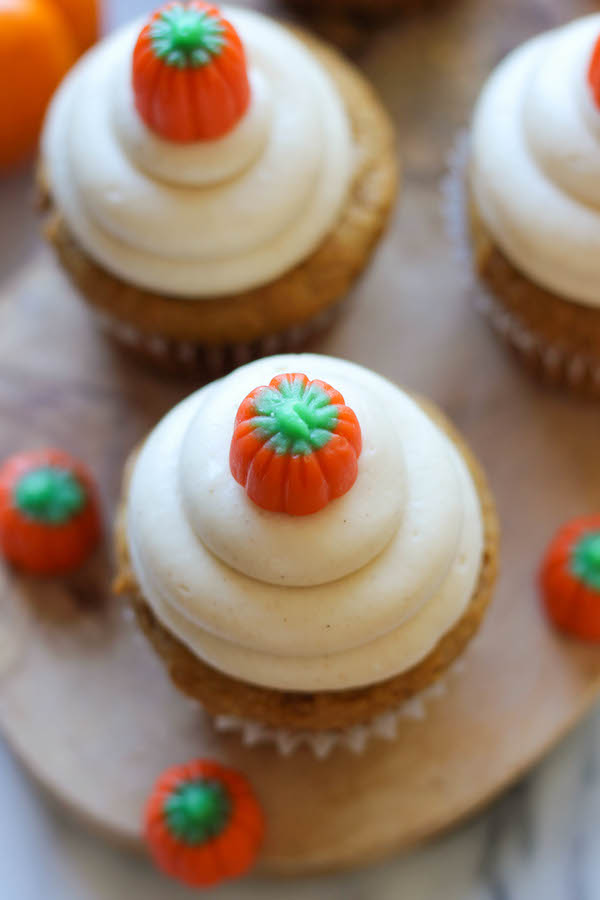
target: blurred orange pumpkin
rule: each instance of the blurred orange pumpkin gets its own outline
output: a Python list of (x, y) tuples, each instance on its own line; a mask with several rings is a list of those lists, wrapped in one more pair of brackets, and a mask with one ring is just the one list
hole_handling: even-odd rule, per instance
[(583, 640), (600, 642), (600, 515), (594, 514), (570, 520), (557, 533), (547, 549), (541, 568), (540, 579), (544, 604), (551, 619), (557, 627)]
[(62, 13), (77, 44), (78, 52), (82, 53), (92, 45), (98, 37), (99, 21), (97, 0), (54, 0), (51, 4)]
[(53, 575), (66, 573), (78, 567), (94, 549), (100, 537), (101, 525), (97, 494), (89, 472), (77, 459), (61, 450), (49, 448), (41, 450), (17, 453), (5, 461), (0, 468), (0, 550), (10, 563), (24, 570), (38, 574)]
[(76, 59), (96, 38), (98, 26), (97, 0), (0, 0), (0, 119), (0, 169), (6, 169), (23, 161), (34, 151), (48, 101), (63, 76)]
[(213, 760), (199, 759), (168, 769), (159, 777), (147, 802), (144, 818), (146, 841), (156, 865), (169, 876), (197, 888), (206, 888), (228, 879), (237, 878), (246, 873), (254, 863), (262, 842), (265, 826), (263, 813), (251, 786), (242, 774)]

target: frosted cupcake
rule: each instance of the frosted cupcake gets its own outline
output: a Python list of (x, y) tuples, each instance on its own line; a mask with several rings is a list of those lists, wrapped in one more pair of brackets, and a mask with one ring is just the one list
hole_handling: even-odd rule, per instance
[(598, 392), (600, 386), (600, 15), (595, 14), (530, 40), (507, 57), (491, 76), (480, 96), (474, 113), (469, 169), (472, 241), (477, 272), (491, 293), (493, 321), (523, 359), (539, 373), (556, 381)]
[(391, 123), (360, 72), (315, 39), (297, 35), (256, 12), (233, 8), (223, 10), (193, 0), (166, 4), (142, 28), (139, 22), (117, 31), (85, 56), (64, 81), (50, 108), (43, 135), (41, 173), (50, 208), (47, 233), (66, 271), (107, 327), (138, 350), (176, 365), (203, 363), (215, 369), (306, 338), (311, 331), (323, 325), (366, 264), (386, 222), (395, 192), (397, 169)]
[(481, 622), (491, 594), (496, 571), (497, 527), (493, 501), (481, 470), (458, 434), (435, 407), (416, 401), (387, 380), (353, 363), (319, 355), (282, 355), (253, 362), (190, 396), (167, 415), (130, 459), (117, 529), (118, 590), (131, 598), (140, 623), (179, 689), (199, 701), (213, 715), (238, 717), (287, 732), (345, 729), (368, 722), (426, 689), (459, 657)]

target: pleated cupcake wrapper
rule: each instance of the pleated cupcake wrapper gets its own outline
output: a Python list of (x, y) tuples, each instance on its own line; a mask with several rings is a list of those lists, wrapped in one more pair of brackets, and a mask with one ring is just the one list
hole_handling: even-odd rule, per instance
[(447, 160), (447, 172), (441, 183), (445, 225), (456, 257), (460, 265), (465, 287), (473, 297), (476, 309), (486, 317), (495, 331), (513, 350), (529, 368), (533, 369), (546, 381), (567, 386), (574, 390), (600, 396), (600, 364), (596, 358), (549, 341), (532, 330), (508, 311), (486, 286), (478, 279), (473, 264), (473, 258), (469, 232), (469, 216), (466, 183), (469, 152), (469, 131), (464, 129), (456, 136)]
[(219, 715), (213, 718), (213, 725), (218, 732), (238, 734), (244, 746), (272, 745), (282, 756), (289, 756), (302, 747), (309, 749), (317, 759), (326, 759), (335, 749), (342, 748), (359, 756), (373, 739), (393, 741), (399, 737), (402, 721), (411, 720), (423, 721), (427, 718), (429, 705), (434, 701), (444, 697), (448, 689), (448, 680), (465, 669), (463, 661), (458, 659), (447, 672), (445, 678), (437, 681), (420, 693), (393, 709), (379, 715), (369, 722), (339, 730), (326, 730), (315, 732), (272, 728), (237, 716)]
[(94, 310), (94, 314), (101, 328), (119, 343), (134, 352), (156, 361), (161, 367), (201, 373), (208, 378), (216, 378), (239, 366), (261, 357), (300, 350), (310, 338), (329, 327), (339, 313), (341, 303), (337, 303), (308, 320), (276, 334), (268, 335), (252, 342), (218, 346), (212, 346), (186, 341), (180, 341), (159, 335), (148, 334), (108, 314)]

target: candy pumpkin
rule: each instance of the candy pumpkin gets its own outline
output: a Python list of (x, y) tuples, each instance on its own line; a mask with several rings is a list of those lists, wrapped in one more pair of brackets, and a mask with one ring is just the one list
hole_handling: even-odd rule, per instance
[(95, 0), (4, 0), (0, 5), (0, 140), (0, 168), (6, 168), (21, 162), (34, 151), (47, 103), (59, 82), (80, 53), (94, 40), (97, 28), (97, 10)]
[(600, 36), (594, 46), (588, 69), (588, 81), (596, 106), (600, 108)]
[(209, 760), (197, 760), (169, 769), (159, 777), (148, 800), (145, 811), (145, 834), (148, 847), (157, 866), (168, 875), (193, 887), (207, 887), (224, 880), (241, 876), (252, 866), (263, 838), (264, 826), (262, 811), (249, 784), (240, 773)]
[(244, 49), (236, 31), (215, 6), (196, 0), (186, 3), (175, 0), (156, 11), (141, 32), (134, 50), (132, 76), (135, 102), (139, 115), (148, 127), (167, 140), (181, 142), (216, 139), (230, 131), (246, 111), (250, 96)]
[(70, 571), (80, 565), (95, 546), (100, 536), (100, 520), (96, 494), (90, 474), (75, 458), (59, 450), (47, 449), (17, 454), (7, 460), (0, 468), (0, 549), (8, 561), (18, 567), (37, 574), (58, 574)]
[(360, 426), (353, 410), (346, 406), (342, 394), (321, 380), (310, 381), (305, 374), (285, 374), (274, 377), (269, 385), (256, 388), (244, 400), (238, 409), (230, 451), (230, 468), (233, 476), (257, 505), (267, 510), (295, 515), (311, 514), (323, 508), (332, 500), (346, 493), (356, 480), (362, 443)]
[(543, 598), (546, 610), (556, 626), (565, 631), (585, 640), (600, 641), (600, 514), (574, 519), (561, 528), (549, 546), (542, 564), (540, 578)]

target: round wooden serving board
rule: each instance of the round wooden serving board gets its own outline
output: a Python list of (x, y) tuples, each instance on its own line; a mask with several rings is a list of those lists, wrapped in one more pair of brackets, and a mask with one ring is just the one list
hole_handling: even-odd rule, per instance
[[(469, 0), (403, 27), (387, 28), (363, 59), (397, 120), (408, 174), (402, 201), (385, 243), (338, 326), (310, 349), (354, 359), (437, 401), (462, 430), (488, 470), (503, 525), (502, 574), (484, 629), (466, 652), (464, 668), (449, 679), (447, 695), (429, 702), (425, 721), (403, 721), (397, 741), (374, 740), (360, 758), (340, 749), (321, 762), (304, 749), (285, 759), (269, 748), (244, 749), (235, 736), (217, 736), (199, 709), (176, 692), (125, 608), (110, 596), (110, 550), (101, 551), (82, 572), (66, 580), (40, 581), (0, 571), (0, 724), (8, 741), (34, 775), (77, 814), (112, 837), (139, 845), (141, 809), (150, 786), (162, 768), (196, 756), (213, 756), (248, 774), (265, 808), (268, 828), (261, 864), (263, 871), (289, 874), (361, 863), (428, 837), (475, 810), (526, 769), (581, 716), (600, 692), (600, 649), (565, 640), (550, 629), (539, 607), (534, 578), (541, 552), (557, 526), (568, 516), (600, 509), (598, 405), (538, 388), (511, 360), (476, 314), (443, 231), (438, 185), (453, 134), (462, 124), (484, 76), (506, 48), (559, 20), (558, 3), (529, 4), (526, 22), (516, 0), (501, 8)], [(46, 250), (39, 247), (23, 272), (16, 273), (0, 302), (0, 457), (25, 446), (61, 445), (88, 461), (100, 484), (108, 533), (126, 453), (165, 412), (196, 385), (141, 369), (99, 335)]]

